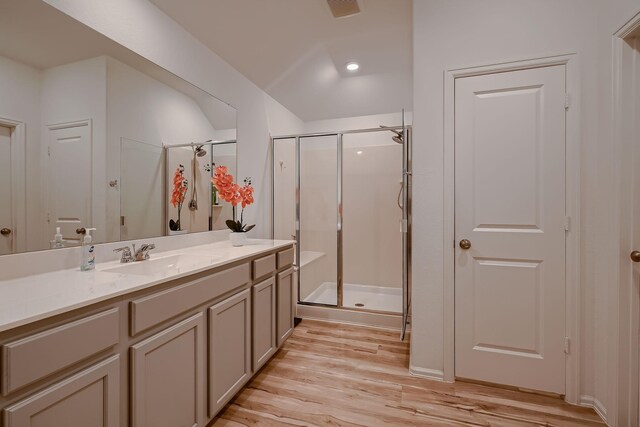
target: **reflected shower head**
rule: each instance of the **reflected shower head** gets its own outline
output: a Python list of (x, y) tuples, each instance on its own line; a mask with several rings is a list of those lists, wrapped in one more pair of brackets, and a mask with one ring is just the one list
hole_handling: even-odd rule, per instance
[(203, 145), (198, 145), (200, 146), (195, 147), (195, 153), (198, 157), (202, 157), (206, 155), (207, 153), (207, 152), (203, 147)]
[(404, 140), (403, 133), (387, 126), (381, 125), (380, 124), (380, 128), (386, 129), (394, 133), (396, 135), (392, 137), (393, 141), (399, 144), (403, 144)]

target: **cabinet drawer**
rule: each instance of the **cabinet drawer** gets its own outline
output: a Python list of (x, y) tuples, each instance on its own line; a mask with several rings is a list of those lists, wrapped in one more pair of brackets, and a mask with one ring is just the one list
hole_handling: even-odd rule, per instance
[(249, 264), (243, 264), (238, 266), (204, 277), (189, 283), (172, 288), (135, 300), (131, 302), (131, 336), (169, 319), (197, 306), (205, 303), (246, 284), (251, 281)]
[(120, 425), (120, 390), (119, 383), (120, 377), (119, 356), (115, 355), (108, 359), (103, 361), (34, 395), (7, 408), (3, 412), (3, 426), (8, 427), (43, 426), (86, 427), (116, 427)]
[(294, 262), (294, 248), (291, 248), (286, 250), (278, 252), (277, 257), (277, 268), (280, 269), (287, 267), (293, 264)]
[(119, 340), (119, 315), (117, 307), (109, 310), (65, 324), (61, 326), (2, 345), (2, 394), (6, 395), (20, 388), (70, 366), (117, 344)]
[(253, 280), (256, 280), (270, 274), (276, 270), (276, 254), (271, 255), (267, 256), (257, 259), (252, 262), (253, 266)]

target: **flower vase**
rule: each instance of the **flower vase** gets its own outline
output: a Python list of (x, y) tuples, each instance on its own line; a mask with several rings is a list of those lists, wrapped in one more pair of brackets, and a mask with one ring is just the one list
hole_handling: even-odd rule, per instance
[(240, 247), (246, 245), (247, 241), (247, 233), (245, 232), (231, 232), (230, 235), (230, 239), (232, 246), (236, 247)]

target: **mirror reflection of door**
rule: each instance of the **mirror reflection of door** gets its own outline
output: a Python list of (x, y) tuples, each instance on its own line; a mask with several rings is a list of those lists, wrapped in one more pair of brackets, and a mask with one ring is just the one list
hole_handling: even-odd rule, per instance
[(149, 238), (162, 235), (164, 230), (163, 209), (163, 182), (164, 170), (163, 151), (162, 147), (125, 138), (121, 138), (121, 178), (120, 189), (121, 207), (120, 240), (129, 240)]
[(90, 121), (79, 122), (49, 126), (49, 141), (48, 164), (49, 176), (47, 189), (48, 203), (48, 221), (49, 225), (47, 236), (54, 236), (57, 227), (61, 228), (63, 239), (69, 241), (79, 241), (79, 237), (75, 230), (79, 227), (91, 227), (92, 177), (91, 140), (91, 125)]
[[(4, 231), (0, 236), (0, 255), (4, 255), (12, 253), (12, 227), (13, 223), (12, 212), (12, 202), (11, 185), (0, 185), (0, 230)], [(11, 129), (0, 125), (0, 183), (11, 183)]]

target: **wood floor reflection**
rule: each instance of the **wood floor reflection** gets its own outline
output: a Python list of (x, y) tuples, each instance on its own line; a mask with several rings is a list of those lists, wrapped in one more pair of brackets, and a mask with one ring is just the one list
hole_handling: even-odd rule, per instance
[(304, 320), (278, 353), (268, 364), (219, 415), (212, 425), (220, 426), (507, 426), (604, 426), (603, 422), (593, 410), (570, 405), (557, 398), (461, 382), (450, 384), (416, 378), (408, 374), (409, 344), (400, 342), (397, 332), (357, 326)]

